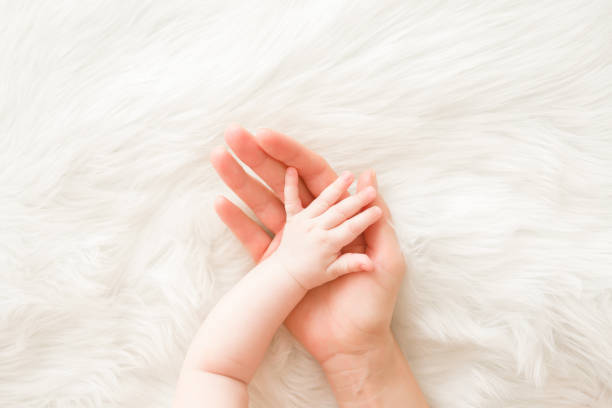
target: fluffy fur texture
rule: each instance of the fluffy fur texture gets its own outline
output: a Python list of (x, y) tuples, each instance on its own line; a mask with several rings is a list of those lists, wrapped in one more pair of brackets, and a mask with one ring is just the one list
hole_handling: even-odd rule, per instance
[[(211, 202), (218, 193), (228, 193), (208, 162), (209, 150), (223, 142), (222, 131), (230, 122), (274, 128), (293, 136), (328, 159), (337, 170), (377, 169), (382, 194), (388, 200), (410, 267), (396, 311), (394, 330), (433, 407), (608, 407), (612, 406), (612, 57), (612, 5), (609, 1), (375, 2), (190, 1), (154, 2), (116, 0), (57, 2), (4, 1), (0, 8), (0, 407), (169, 407), (180, 364), (193, 334), (212, 306), (252, 265), (246, 251), (216, 217)], [(335, 407), (332, 396), (319, 368), (285, 330), (281, 328), (251, 388), (253, 407)]]

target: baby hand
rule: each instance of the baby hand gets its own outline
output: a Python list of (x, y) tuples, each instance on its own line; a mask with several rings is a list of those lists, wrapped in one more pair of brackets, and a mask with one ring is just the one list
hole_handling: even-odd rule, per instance
[(373, 270), (372, 260), (364, 253), (341, 253), (341, 249), (352, 241), (368, 227), (379, 219), (383, 211), (376, 206), (359, 211), (377, 197), (374, 187), (369, 187), (336, 203), (353, 181), (353, 176), (346, 171), (331, 184), (306, 208), (302, 208), (298, 192), (298, 175), (296, 169), (288, 167), (285, 178), (284, 197), (287, 218), (279, 248), (272, 256), (283, 265), (285, 269), (304, 289), (308, 290), (348, 273), (352, 272)]

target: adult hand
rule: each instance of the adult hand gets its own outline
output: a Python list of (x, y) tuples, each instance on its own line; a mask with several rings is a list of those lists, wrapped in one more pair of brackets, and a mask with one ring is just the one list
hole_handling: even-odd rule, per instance
[[(389, 222), (391, 218), (388, 208), (379, 194), (372, 204), (384, 210), (381, 219), (370, 227), (347, 248), (350, 252), (365, 252), (374, 262), (374, 270), (370, 272), (349, 274), (310, 291), (286, 319), (285, 325), (323, 367), (341, 404), (343, 400), (350, 404), (351, 390), (346, 395), (344, 381), (352, 382), (352, 374), (390, 364), (401, 371), (407, 371), (407, 366), (395, 367), (392, 362), (402, 355), (391, 333), (390, 323), (399, 288), (405, 269), (405, 263), (395, 234)], [(242, 128), (233, 125), (225, 133), (225, 140), (238, 158), (249, 167), (271, 188), (269, 189), (247, 173), (224, 148), (216, 148), (211, 155), (212, 164), (225, 183), (250, 207), (258, 218), (276, 237), (271, 238), (266, 231), (228, 200), (222, 197), (215, 201), (215, 209), (220, 217), (246, 247), (257, 263), (276, 249), (285, 220), (283, 201), (284, 175), (287, 167), (295, 167), (300, 175), (299, 192), (303, 205), (307, 204), (338, 176), (323, 158), (283, 134), (267, 129), (260, 131), (254, 136)], [(376, 393), (375, 389), (388, 380), (369, 372), (363, 372), (362, 385), (371, 392)], [(356, 185), (359, 192), (369, 186), (377, 187), (375, 173), (371, 170), (361, 174)]]
[[(302, 205), (307, 206), (321, 191), (335, 180), (337, 176), (323, 158), (282, 134), (267, 130), (258, 133), (256, 138), (241, 127), (233, 126), (226, 130), (225, 137), (227, 143), (239, 159), (252, 169), (255, 173), (263, 179), (270, 189), (249, 175), (223, 147), (215, 148), (211, 154), (211, 162), (222, 179), (253, 211), (257, 217), (274, 236), (271, 238), (268, 233), (230, 201), (220, 195), (215, 202), (215, 209), (220, 217), (243, 244), (256, 262), (263, 260), (277, 248), (286, 217), (283, 202), (284, 175), (287, 167), (296, 167), (300, 176), (298, 188)], [(361, 235), (345, 248), (345, 252), (365, 252), (365, 238)], [(347, 197), (346, 192), (341, 198)]]

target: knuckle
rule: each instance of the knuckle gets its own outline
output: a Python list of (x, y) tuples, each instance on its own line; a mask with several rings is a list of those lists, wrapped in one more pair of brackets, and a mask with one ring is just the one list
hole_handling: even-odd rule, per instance
[(317, 233), (317, 241), (322, 244), (328, 244), (330, 241), (331, 240), (329, 235), (324, 233), (322, 230), (318, 235)]
[(320, 200), (318, 200), (312, 203), (312, 207), (315, 213), (318, 213), (324, 210), (325, 207), (323, 202)]
[(329, 199), (325, 198), (321, 201), (322, 210), (323, 209), (331, 208), (329, 207), (333, 205), (333, 204)]
[(333, 237), (329, 234), (323, 232), (317, 236), (317, 242), (320, 246), (325, 247), (329, 247), (334, 245), (334, 241)]
[(331, 268), (330, 275), (331, 278), (334, 279), (342, 275), (343, 275), (343, 273), (346, 269), (346, 263), (342, 261), (341, 261), (333, 268)]
[(307, 233), (311, 233), (316, 232), (317, 228), (317, 227), (314, 223), (310, 222), (305, 222), (304, 225), (304, 229)]
[(331, 213), (332, 218), (337, 219), (342, 219), (344, 218), (346, 213), (344, 212), (342, 208), (338, 208), (337, 206), (335, 207), (333, 207), (329, 210)]

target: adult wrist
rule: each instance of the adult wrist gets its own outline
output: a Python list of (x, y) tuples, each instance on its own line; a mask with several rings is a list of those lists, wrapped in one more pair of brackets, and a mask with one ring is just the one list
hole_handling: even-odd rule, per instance
[(427, 407), (426, 402), (410, 370), (406, 360), (392, 333), (389, 329), (375, 341), (369, 348), (354, 352), (346, 353), (337, 353), (321, 364), (338, 403), (341, 408), (400, 407)]
[(386, 374), (385, 372), (392, 360), (393, 348), (392, 344), (394, 340), (390, 331), (384, 333), (365, 348), (361, 348), (345, 352), (338, 352), (322, 363), (322, 367), (340, 406), (350, 406), (358, 401), (371, 401), (370, 406), (376, 406), (374, 402), (378, 394), (383, 392)]

